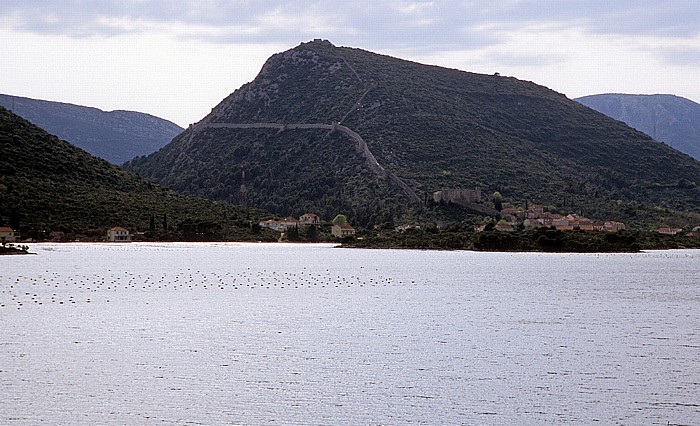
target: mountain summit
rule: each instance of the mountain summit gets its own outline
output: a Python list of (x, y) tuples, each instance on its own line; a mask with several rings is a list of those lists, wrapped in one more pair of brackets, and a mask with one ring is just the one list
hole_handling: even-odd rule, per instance
[[(586, 215), (640, 223), (657, 222), (696, 209), (700, 202), (700, 164), (631, 128), (537, 84), (499, 75), (484, 75), (416, 63), (353, 48), (335, 46), (326, 40), (315, 40), (269, 58), (255, 80), (234, 91), (198, 123), (189, 128), (157, 153), (130, 161), (126, 167), (180, 192), (233, 202), (244, 202), (283, 214), (300, 214), (311, 210), (330, 218), (339, 211), (350, 215), (354, 221), (370, 225), (394, 218), (409, 210), (420, 211), (436, 190), (479, 187), (484, 195), (499, 191), (507, 202), (548, 204), (557, 210), (582, 212)], [(240, 190), (242, 182), (246, 188), (244, 197)], [(242, 181), (241, 164), (246, 172)]]

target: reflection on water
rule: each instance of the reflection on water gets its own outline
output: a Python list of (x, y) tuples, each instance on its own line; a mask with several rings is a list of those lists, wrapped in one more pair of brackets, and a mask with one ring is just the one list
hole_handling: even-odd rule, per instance
[(0, 300), (0, 423), (33, 424), (267, 424), (545, 424), (698, 424), (700, 420), (700, 316), (699, 309), (700, 251), (674, 251), (633, 254), (529, 254), (336, 249), (325, 245), (255, 244), (38, 244), (31, 247), (38, 255), (1, 258)]

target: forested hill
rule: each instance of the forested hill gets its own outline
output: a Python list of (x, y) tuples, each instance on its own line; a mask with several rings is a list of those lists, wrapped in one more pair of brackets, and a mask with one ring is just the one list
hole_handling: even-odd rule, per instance
[(104, 237), (107, 229), (116, 226), (128, 227), (132, 232), (151, 231), (151, 216), (155, 218), (154, 238), (259, 240), (264, 237), (251, 233), (250, 221), (256, 222), (265, 215), (259, 211), (185, 196), (163, 188), (137, 175), (114, 166), (52, 135), (0, 106), (0, 221), (0, 225), (10, 225), (20, 230), (23, 237), (46, 238), (54, 231), (89, 237)]
[(688, 221), (700, 204), (700, 163), (645, 135), (540, 85), (501, 75), (483, 75), (421, 64), (316, 40), (270, 57), (255, 80), (239, 88), (213, 109), (212, 113), (155, 154), (130, 161), (126, 167), (180, 192), (237, 202), (241, 182), (239, 165), (247, 163), (248, 203), (282, 214), (299, 214), (312, 210), (327, 217), (340, 211), (350, 215), (352, 220), (368, 225), (418, 210), (434, 191), (447, 188), (480, 188), (485, 196), (499, 190), (506, 202), (545, 204), (560, 212), (580, 212), (595, 219), (613, 219), (644, 226), (674, 220)]
[(681, 97), (667, 94), (645, 95), (619, 94), (602, 94), (580, 97), (577, 101), (610, 117), (621, 121), (659, 141), (663, 142), (678, 150), (691, 156), (700, 161), (700, 104)]
[(120, 110), (107, 112), (95, 108), (70, 104), (0, 94), (0, 105), (64, 140), (69, 142), (94, 155), (115, 164), (121, 164), (134, 157), (153, 153), (171, 141), (173, 137), (180, 133), (183, 129), (172, 122), (144, 113)]

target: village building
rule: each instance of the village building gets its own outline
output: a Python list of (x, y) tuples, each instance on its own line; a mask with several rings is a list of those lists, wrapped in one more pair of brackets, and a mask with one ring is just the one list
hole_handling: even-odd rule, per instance
[(526, 211), (527, 218), (536, 219), (540, 217), (544, 214), (544, 209), (542, 205), (533, 205)]
[(113, 227), (107, 231), (107, 235), (108, 241), (113, 242), (131, 242), (132, 237), (128, 229), (120, 227)]
[(268, 220), (259, 222), (259, 226), (271, 229), (278, 232), (286, 232), (289, 228), (298, 226), (300, 222), (298, 219), (291, 217), (287, 217), (278, 221), (274, 220)]
[(524, 221), (528, 217), (527, 212), (521, 208), (509, 207), (501, 209), (500, 213), (501, 217), (505, 219), (509, 222), (520, 222)]
[(516, 225), (518, 223), (518, 219), (515, 215), (507, 214), (501, 214), (502, 219), (506, 221), (508, 223), (512, 225)]
[[(601, 231), (604, 229), (602, 224), (597, 224), (590, 219), (576, 215), (577, 214), (571, 214), (566, 216), (570, 225), (577, 229), (585, 231)], [(624, 224), (622, 224), (622, 229), (624, 229)]]
[(259, 221), (259, 226), (262, 228), (266, 228), (271, 229), (276, 231), (280, 231), (281, 224), (279, 221), (271, 220), (267, 220), (263, 221)]
[(528, 218), (523, 221), (523, 225), (526, 227), (530, 227), (539, 228), (543, 226), (543, 224), (537, 219), (532, 218)]
[(661, 227), (656, 230), (656, 232), (661, 234), (668, 235), (675, 235), (682, 231), (682, 230), (683, 229), (679, 228)]
[(395, 231), (403, 233), (404, 232), (408, 230), (414, 229), (418, 230), (422, 229), (420, 225), (406, 224), (402, 224), (404, 225), (399, 225), (395, 227)]
[(598, 231), (603, 230), (603, 226), (598, 224), (596, 224), (591, 221), (592, 222), (582, 222), (578, 223), (575, 227), (580, 230), (585, 231)]
[(700, 237), (700, 226), (694, 226), (691, 231), (686, 234), (686, 236), (691, 237)]
[(506, 223), (498, 223), (494, 226), (494, 230), (501, 232), (512, 232), (516, 229), (510, 224)]
[(481, 191), (479, 187), (472, 190), (464, 189), (446, 189), (434, 192), (433, 195), (433, 201), (436, 203), (470, 203), (479, 203), (481, 200)]
[(0, 227), (0, 243), (4, 244), (7, 243), (13, 243), (18, 242), (19, 238), (19, 233), (14, 231), (12, 228), (5, 226)]
[(313, 213), (306, 213), (302, 215), (301, 215), (299, 219), (299, 222), (303, 224), (319, 224), (320, 222), (320, 217), (317, 215)]
[(621, 222), (612, 221), (608, 221), (604, 223), (604, 230), (608, 232), (618, 232), (626, 229), (625, 224)]
[[(543, 213), (536, 217), (542, 225), (547, 226), (547, 227), (554, 226), (553, 222), (559, 220), (562, 216), (557, 214), (553, 214), (548, 212), (543, 212)], [(568, 221), (567, 224), (568, 226)]]
[(553, 218), (551, 222), (551, 226), (553, 226), (557, 228), (566, 228), (571, 227), (573, 230), (573, 226), (570, 223), (568, 219), (566, 217), (562, 217), (558, 215), (556, 215), (560, 217), (557, 217)]
[(299, 220), (295, 218), (290, 216), (291, 217), (285, 217), (280, 221), (283, 225), (284, 223), (285, 229), (287, 229), (293, 227), (297, 227), (300, 221)]
[(332, 235), (338, 238), (342, 238), (351, 237), (355, 235), (355, 229), (347, 223), (342, 223), (344, 224), (332, 225), (331, 231)]

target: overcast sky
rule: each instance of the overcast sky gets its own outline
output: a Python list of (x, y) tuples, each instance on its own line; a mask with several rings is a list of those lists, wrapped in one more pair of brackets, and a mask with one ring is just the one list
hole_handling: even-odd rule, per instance
[(269, 56), (315, 38), (326, 38), (338, 46), (350, 46), (425, 63), (489, 74), (496, 72), (545, 85), (572, 98), (596, 93), (671, 93), (700, 103), (700, 0), (624, 0), (358, 1), (322, 1), (208, 0), (179, 1), (107, 0), (98, 1), (0, 0), (0, 93), (93, 106), (104, 110), (125, 109), (150, 113), (186, 126), (201, 119), (228, 94), (253, 79)]

